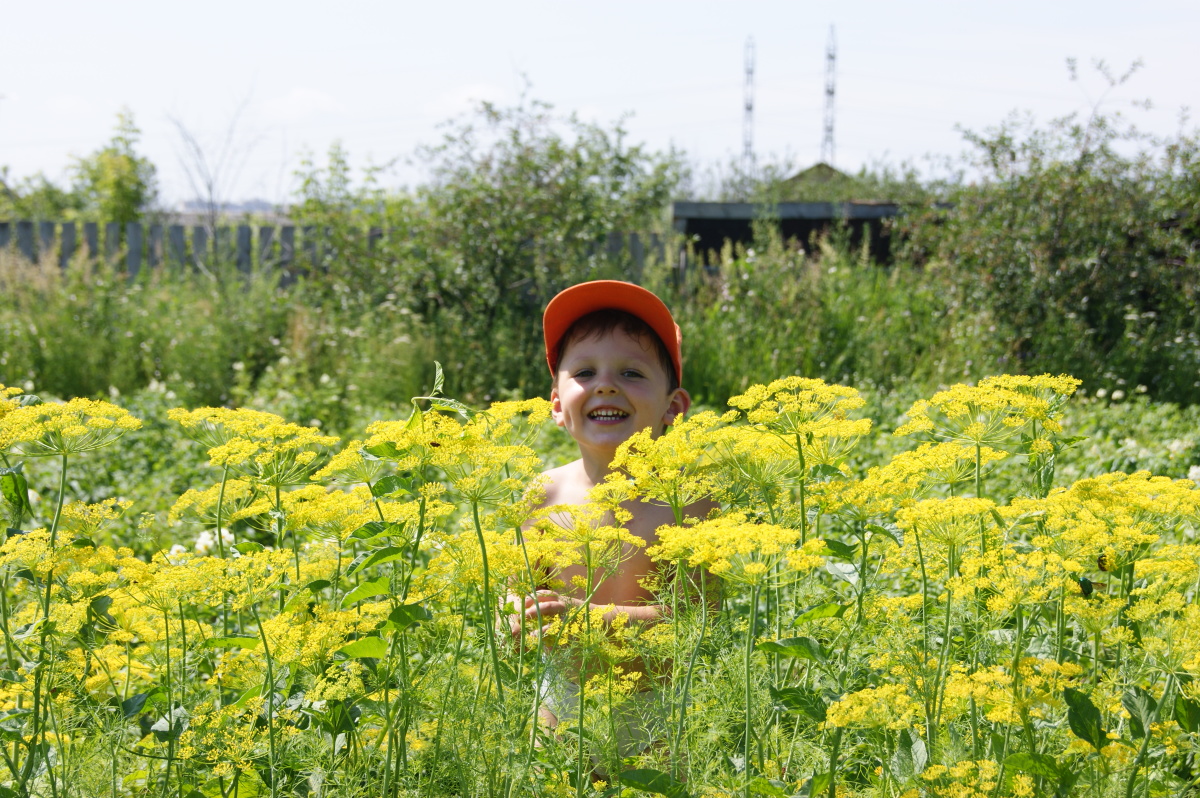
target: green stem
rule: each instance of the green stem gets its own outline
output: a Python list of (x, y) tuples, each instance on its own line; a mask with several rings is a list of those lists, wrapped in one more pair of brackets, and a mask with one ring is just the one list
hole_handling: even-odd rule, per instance
[(751, 597), (750, 616), (744, 655), (744, 691), (745, 713), (744, 748), (744, 775), (745, 779), (744, 792), (745, 798), (750, 798), (751, 792), (752, 709), (751, 696), (751, 672), (752, 658), (756, 636), (757, 614), (760, 586), (756, 584), (752, 587)]
[(276, 740), (274, 712), (274, 692), (275, 684), (273, 668), (273, 660), (266, 635), (257, 609), (257, 605), (252, 603), (250, 609), (258, 629), (263, 646), (266, 670), (267, 715), (269, 750), (269, 771), (271, 778), (270, 792), (271, 798), (278, 798), (278, 779), (276, 767), (277, 758), (276, 751)]
[[(707, 575), (702, 573), (700, 589), (701, 594), (700, 609), (701, 614), (700, 623), (700, 630), (697, 642), (692, 652), (684, 679), (679, 708), (679, 717), (676, 731), (675, 742), (672, 748), (672, 775), (678, 780), (678, 758), (682, 751), (682, 742), (684, 737), (686, 712), (692, 678), (700, 652), (703, 646), (707, 624), (707, 597), (706, 593)], [(683, 570), (681, 561), (677, 567), (677, 577)]]
[(483, 533), (478, 510), (478, 501), (471, 501), (472, 516), (481, 554), (482, 572), (482, 588), (483, 618), (491, 655), (498, 699), (503, 703), (504, 697), (498, 649), (494, 629), (494, 620), (493, 616), (496, 608), (493, 604), (490, 583), (489, 565), (486, 542)]

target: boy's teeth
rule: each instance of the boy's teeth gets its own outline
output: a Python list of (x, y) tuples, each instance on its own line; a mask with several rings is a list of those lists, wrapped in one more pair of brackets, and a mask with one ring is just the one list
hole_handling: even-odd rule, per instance
[(626, 417), (628, 414), (622, 411), (616, 410), (596, 410), (589, 414), (591, 418), (600, 419), (617, 419)]

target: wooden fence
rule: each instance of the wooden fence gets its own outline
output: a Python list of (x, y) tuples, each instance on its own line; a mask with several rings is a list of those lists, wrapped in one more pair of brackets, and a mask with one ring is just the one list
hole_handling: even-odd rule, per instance
[[(284, 284), (294, 279), (299, 263), (312, 266), (322, 261), (329, 235), (316, 227), (238, 225), (217, 227), (151, 224), (118, 223), (31, 221), (0, 221), (0, 253), (15, 252), (32, 263), (44, 257), (55, 258), (63, 269), (76, 257), (114, 262), (123, 257), (129, 279), (136, 278), (143, 268), (154, 269), (161, 267), (207, 269), (219, 264), (234, 264), (239, 271), (278, 270)], [(612, 233), (596, 252), (612, 259), (626, 258), (639, 279), (648, 255), (663, 261), (667, 255), (667, 244), (660, 236)], [(368, 253), (383, 249), (388, 232), (378, 227), (363, 231)]]

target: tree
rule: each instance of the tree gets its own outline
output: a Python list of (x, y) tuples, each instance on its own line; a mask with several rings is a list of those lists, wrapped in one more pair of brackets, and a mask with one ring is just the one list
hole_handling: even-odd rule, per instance
[(605, 242), (610, 233), (626, 234), (659, 228), (683, 170), (678, 153), (652, 153), (628, 142), (621, 124), (609, 128), (554, 114), (551, 106), (537, 102), (523, 103), (507, 109), (484, 102), (474, 116), (453, 125), (440, 144), (420, 150), (419, 158), (430, 166), (432, 181), (417, 192), (421, 223), (414, 227), (425, 266), (414, 288), (415, 310), (435, 325), (455, 330), (457, 340), (465, 340), (470, 351), (447, 353), (448, 373), (456, 377), (460, 389), (481, 391), (494, 384), (488, 373), (501, 363), (500, 373), (521, 374), (518, 385), (506, 386), (526, 394), (542, 390), (545, 380), (540, 340), (540, 313), (548, 299), (564, 287), (588, 279), (630, 276), (605, 257)]
[(7, 168), (0, 168), (0, 218), (15, 219), (57, 220), (73, 218), (83, 209), (82, 199), (76, 194), (53, 183), (42, 173), (17, 181), (12, 181), (9, 177)]
[[(1196, 287), (1200, 279), (1196, 237), (1200, 191), (1195, 180), (1200, 151), (1195, 135), (1165, 141), (1142, 134), (1118, 113), (1101, 113), (1098, 102), (1089, 117), (1067, 116), (1040, 127), (1027, 118), (1013, 117), (991, 131), (965, 134), (975, 153), (970, 170), (978, 179), (948, 192), (948, 210), (931, 208), (908, 214), (902, 223), (909, 237), (909, 256), (930, 267), (946, 270), (974, 303), (991, 310), (997, 324), (997, 341), (1008, 341), (1008, 368), (1014, 371), (1072, 371), (1090, 387), (1126, 383), (1146, 385), (1161, 398), (1186, 401), (1196, 393), (1194, 342), (1200, 330)], [(1099, 65), (1111, 88), (1126, 79), (1113, 77)]]
[(76, 158), (71, 168), (74, 180), (72, 191), (78, 195), (82, 208), (81, 215), (99, 221), (125, 223), (139, 220), (154, 204), (157, 198), (156, 167), (134, 149), (141, 135), (128, 108), (118, 113), (116, 130), (110, 142), (87, 157)]

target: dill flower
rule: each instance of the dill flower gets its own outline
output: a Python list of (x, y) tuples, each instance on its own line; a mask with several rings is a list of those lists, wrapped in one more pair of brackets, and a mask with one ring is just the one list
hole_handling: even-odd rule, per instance
[(823, 564), (824, 543), (816, 538), (799, 547), (800, 529), (751, 522), (744, 513), (731, 512), (688, 526), (665, 526), (658, 530), (658, 543), (646, 550), (649, 557), (659, 561), (686, 561), (689, 567), (703, 567), (725, 580), (753, 585), (792, 580), (801, 573)]
[(1056, 433), (1061, 431), (1060, 419), (1067, 399), (1074, 393), (1080, 383), (1077, 379), (1066, 376), (1020, 376), (1004, 375), (982, 379), (976, 386), (959, 384), (937, 393), (930, 399), (915, 402), (907, 412), (908, 421), (895, 431), (894, 435), (909, 435), (923, 433), (942, 440), (954, 440), (972, 445), (1000, 446), (1012, 439), (1030, 422), (1039, 422), (1045, 432)]
[(876, 687), (869, 687), (843, 696), (828, 706), (825, 724), (826, 728), (885, 728), (893, 730), (913, 728), (917, 719), (923, 716), (924, 708), (914, 697), (908, 686), (899, 684), (883, 684)]
[(69, 502), (62, 507), (61, 522), (64, 528), (75, 535), (88, 537), (109, 523), (121, 517), (132, 505), (132, 501), (110, 498), (97, 503)]
[(1200, 492), (1191, 481), (1152, 476), (1146, 471), (1130, 474), (1120, 472), (1079, 480), (1069, 487), (1056, 489), (1043, 499), (1016, 498), (1011, 502), (1008, 513), (1028, 515), (1038, 521), (1049, 541), (1041, 541), (1067, 559), (1103, 564), (1102, 570), (1115, 570), (1144, 556), (1163, 533), (1174, 528), (1185, 518), (1196, 518), (1200, 513)]
[(997, 786), (1000, 767), (994, 760), (964, 760), (950, 766), (938, 765), (931, 765), (920, 774), (920, 778), (928, 784), (929, 794), (938, 798), (991, 798)]
[(51, 456), (72, 454), (95, 450), (111, 444), (127, 432), (141, 428), (142, 422), (124, 409), (104, 401), (76, 398), (64, 403), (37, 403), (14, 407), (12, 399), (4, 400), (4, 412), (0, 416), (0, 452), (11, 449), (24, 456)]
[[(861, 480), (835, 480), (813, 486), (813, 494), (825, 512), (841, 514), (847, 518), (864, 521), (874, 517), (886, 516), (902, 507), (907, 507), (939, 485), (954, 485), (970, 476), (975, 466), (976, 451), (957, 442), (923, 443), (915, 450), (898, 453), (886, 465), (870, 467)], [(983, 446), (978, 453), (980, 462), (985, 465), (1004, 458), (1007, 453)]]
[(671, 506), (677, 521), (681, 523), (683, 509), (712, 494), (717, 487), (716, 470), (709, 452), (709, 437), (712, 430), (731, 419), (707, 411), (685, 419), (669, 428), (664, 434), (655, 437), (653, 430), (647, 428), (633, 435), (618, 447), (612, 463), (613, 472), (609, 481), (631, 480), (631, 490), (644, 499), (660, 501)]
[(858, 391), (847, 386), (829, 385), (822, 380), (793, 376), (773, 381), (767, 385), (754, 385), (744, 393), (729, 399), (729, 405), (743, 411), (751, 424), (763, 426), (781, 435), (809, 438), (857, 438), (869, 431), (871, 424), (869, 419), (849, 420), (845, 414), (862, 407), (865, 403)]
[(168, 417), (179, 424), (196, 440), (207, 446), (211, 466), (228, 467), (261, 484), (278, 487), (306, 482), (321, 449), (335, 444), (340, 440), (333, 436), (321, 435), (317, 429), (288, 422), (274, 414), (243, 408), (234, 409), (209, 407), (190, 411), (174, 409), (168, 412)]

